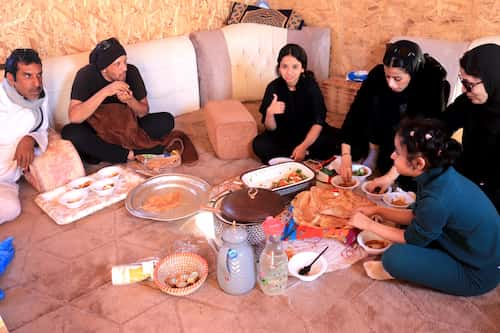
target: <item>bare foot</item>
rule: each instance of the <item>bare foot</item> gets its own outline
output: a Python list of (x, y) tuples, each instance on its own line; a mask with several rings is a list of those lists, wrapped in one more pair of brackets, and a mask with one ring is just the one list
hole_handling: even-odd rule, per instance
[(363, 263), (364, 268), (368, 276), (373, 279), (378, 280), (385, 280), (394, 279), (384, 268), (381, 261), (367, 261)]

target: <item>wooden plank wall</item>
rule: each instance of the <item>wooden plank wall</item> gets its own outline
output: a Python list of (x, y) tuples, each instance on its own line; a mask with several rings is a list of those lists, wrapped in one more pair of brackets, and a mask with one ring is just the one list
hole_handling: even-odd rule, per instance
[[(70, 54), (89, 50), (100, 40), (114, 35), (126, 44), (184, 34), (193, 31), (220, 28), (226, 19), (231, 1), (227, 0), (126, 0), (122, 1), (102, 0), (4, 0), (0, 12), (0, 63), (4, 62), (7, 55), (16, 47), (31, 47), (37, 49), (43, 57)], [(308, 0), (269, 0), (272, 8), (293, 8), (303, 15), (307, 24), (314, 26), (327, 26), (332, 29), (331, 74), (342, 74), (352, 69), (369, 69), (381, 60), (385, 42), (395, 35), (410, 35), (451, 40), (469, 40), (482, 36), (500, 34), (500, 1), (495, 0)], [(256, 1), (242, 1), (249, 4)]]

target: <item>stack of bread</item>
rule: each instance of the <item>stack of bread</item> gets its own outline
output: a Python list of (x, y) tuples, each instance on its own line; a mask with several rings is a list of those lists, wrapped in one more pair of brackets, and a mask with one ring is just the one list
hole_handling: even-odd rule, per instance
[(293, 209), (293, 215), (295, 222), (299, 225), (320, 228), (342, 228), (346, 226), (349, 219), (358, 207), (376, 205), (368, 199), (349, 190), (336, 189), (314, 186), (308, 191), (304, 191), (298, 194), (292, 201)]

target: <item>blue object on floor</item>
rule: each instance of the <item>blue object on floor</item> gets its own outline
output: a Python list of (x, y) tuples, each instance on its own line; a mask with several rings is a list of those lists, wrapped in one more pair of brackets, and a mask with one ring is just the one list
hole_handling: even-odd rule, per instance
[(5, 270), (11, 261), (12, 261), (15, 251), (14, 247), (12, 243), (14, 239), (13, 237), (9, 237), (0, 243), (0, 274), (3, 274)]
[[(13, 242), (14, 238), (13, 237), (9, 237), (0, 243), (0, 274), (3, 274), (7, 267), (9, 265), (13, 258), (15, 253), (15, 248), (14, 250)], [(4, 292), (0, 288), (0, 300), (2, 300), (5, 296)]]

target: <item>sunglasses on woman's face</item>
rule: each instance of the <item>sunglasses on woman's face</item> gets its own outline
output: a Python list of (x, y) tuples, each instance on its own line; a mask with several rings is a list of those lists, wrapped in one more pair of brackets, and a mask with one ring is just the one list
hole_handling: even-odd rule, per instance
[(482, 83), (484, 82), (481, 80), (477, 82), (474, 83), (467, 80), (461, 77), (463, 76), (459, 75), (459, 78), (462, 84), (467, 92), (471, 92), (474, 87)]

